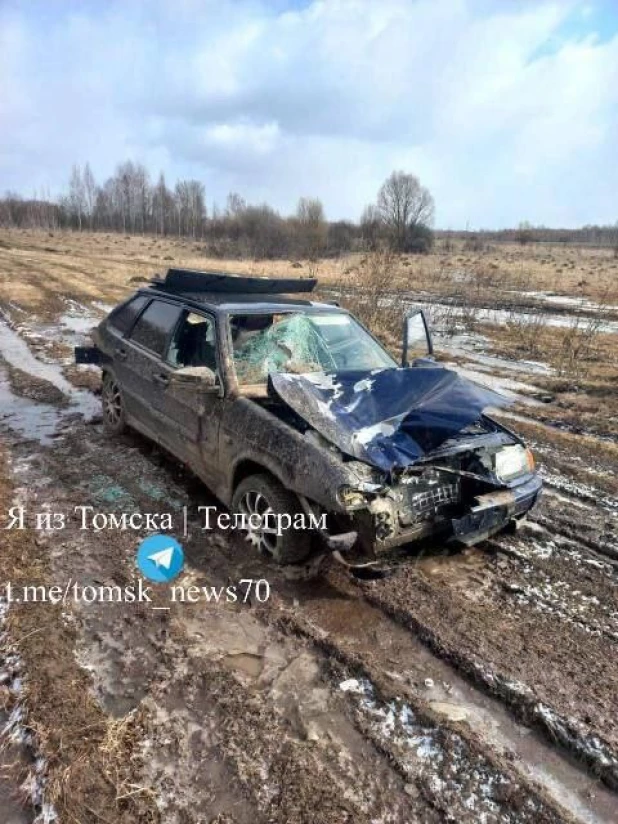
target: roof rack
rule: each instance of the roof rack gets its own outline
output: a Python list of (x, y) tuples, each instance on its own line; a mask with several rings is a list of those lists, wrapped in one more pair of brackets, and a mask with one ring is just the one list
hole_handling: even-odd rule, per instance
[(169, 268), (164, 280), (157, 276), (150, 281), (157, 288), (172, 292), (204, 293), (281, 294), (304, 293), (312, 292), (317, 283), (317, 279), (311, 278), (282, 278), (250, 277), (222, 272), (211, 271), (207, 272), (189, 269)]

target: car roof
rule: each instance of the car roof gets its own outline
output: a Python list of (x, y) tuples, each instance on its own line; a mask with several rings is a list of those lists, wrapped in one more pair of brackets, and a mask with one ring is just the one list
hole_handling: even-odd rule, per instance
[(321, 312), (346, 311), (335, 304), (304, 300), (295, 297), (279, 295), (274, 299), (265, 299), (265, 295), (247, 294), (177, 292), (171, 293), (165, 290), (148, 287), (137, 292), (148, 297), (157, 297), (197, 308), (207, 309), (213, 312), (223, 314), (269, 314), (281, 311), (310, 311)]

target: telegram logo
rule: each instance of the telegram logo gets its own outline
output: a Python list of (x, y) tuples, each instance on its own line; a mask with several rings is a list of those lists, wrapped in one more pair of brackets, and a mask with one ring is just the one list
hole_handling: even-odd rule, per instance
[(142, 541), (137, 551), (137, 566), (144, 577), (151, 581), (158, 583), (169, 582), (178, 576), (182, 570), (184, 563), (184, 554), (181, 546), (173, 537), (163, 534), (151, 535)]

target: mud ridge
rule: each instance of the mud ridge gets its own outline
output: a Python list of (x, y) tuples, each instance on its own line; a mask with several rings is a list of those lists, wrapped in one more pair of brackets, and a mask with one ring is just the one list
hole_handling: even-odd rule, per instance
[(562, 717), (548, 706), (536, 700), (532, 690), (525, 685), (510, 679), (470, 660), (454, 649), (446, 647), (434, 631), (414, 617), (364, 590), (364, 598), (372, 605), (382, 610), (394, 620), (414, 632), (425, 645), (435, 654), (452, 664), (455, 668), (488, 693), (504, 702), (519, 720), (526, 725), (541, 732), (552, 745), (557, 744), (584, 764), (612, 790), (618, 791), (618, 760), (609, 747), (596, 736), (588, 734), (581, 724), (574, 719)]
[[(389, 760), (406, 781), (415, 779), (423, 797), (449, 820), (458, 820), (453, 817), (454, 810), (462, 814), (459, 806), (467, 807), (464, 788), (458, 783), (458, 766), (465, 765), (464, 771), (476, 777), (483, 776), (490, 786), (496, 783), (504, 789), (498, 794), (506, 804), (504, 808), (479, 786), (465, 788), (481, 804), (477, 796), (483, 796), (488, 808), (476, 811), (481, 820), (524, 822), (575, 822), (574, 818), (532, 782), (523, 782), (521, 775), (495, 753), (488, 753), (475, 734), (465, 726), (437, 716), (426, 704), (399, 682), (396, 691), (383, 675), (359, 656), (345, 651), (328, 638), (327, 634), (299, 615), (287, 613), (278, 617), (279, 627), (310, 640), (325, 654), (332, 678), (340, 683), (341, 688), (364, 699), (354, 712), (359, 729)], [(441, 778), (435, 776), (425, 781), (422, 768), (416, 776), (417, 765), (410, 765), (402, 737), (411, 738), (428, 755), (435, 745), (445, 752), (436, 760), (444, 772)], [(357, 682), (360, 687), (350, 686), (350, 682)]]
[(599, 506), (611, 512), (618, 512), (618, 500), (612, 497), (599, 494), (596, 490), (583, 484), (571, 481), (563, 476), (542, 472), (543, 482), (546, 486), (563, 494), (571, 495), (576, 498), (596, 507)]
[(590, 538), (578, 531), (575, 531), (575, 524), (567, 528), (562, 526), (541, 513), (537, 511), (530, 518), (531, 521), (538, 524), (549, 532), (570, 540), (575, 540), (584, 546), (594, 554), (603, 556), (603, 560), (608, 559), (614, 562), (618, 562), (618, 546), (614, 545), (609, 542), (601, 541)]

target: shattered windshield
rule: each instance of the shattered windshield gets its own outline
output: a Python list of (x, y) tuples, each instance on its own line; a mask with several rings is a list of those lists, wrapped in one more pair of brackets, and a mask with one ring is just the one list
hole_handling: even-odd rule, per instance
[(288, 313), (235, 315), (230, 318), (234, 363), (239, 384), (246, 385), (265, 383), (270, 372), (289, 372), (297, 374), (316, 372), (334, 372), (393, 368), (397, 365), (387, 352), (350, 316), (344, 313), (329, 312), (325, 313)]

